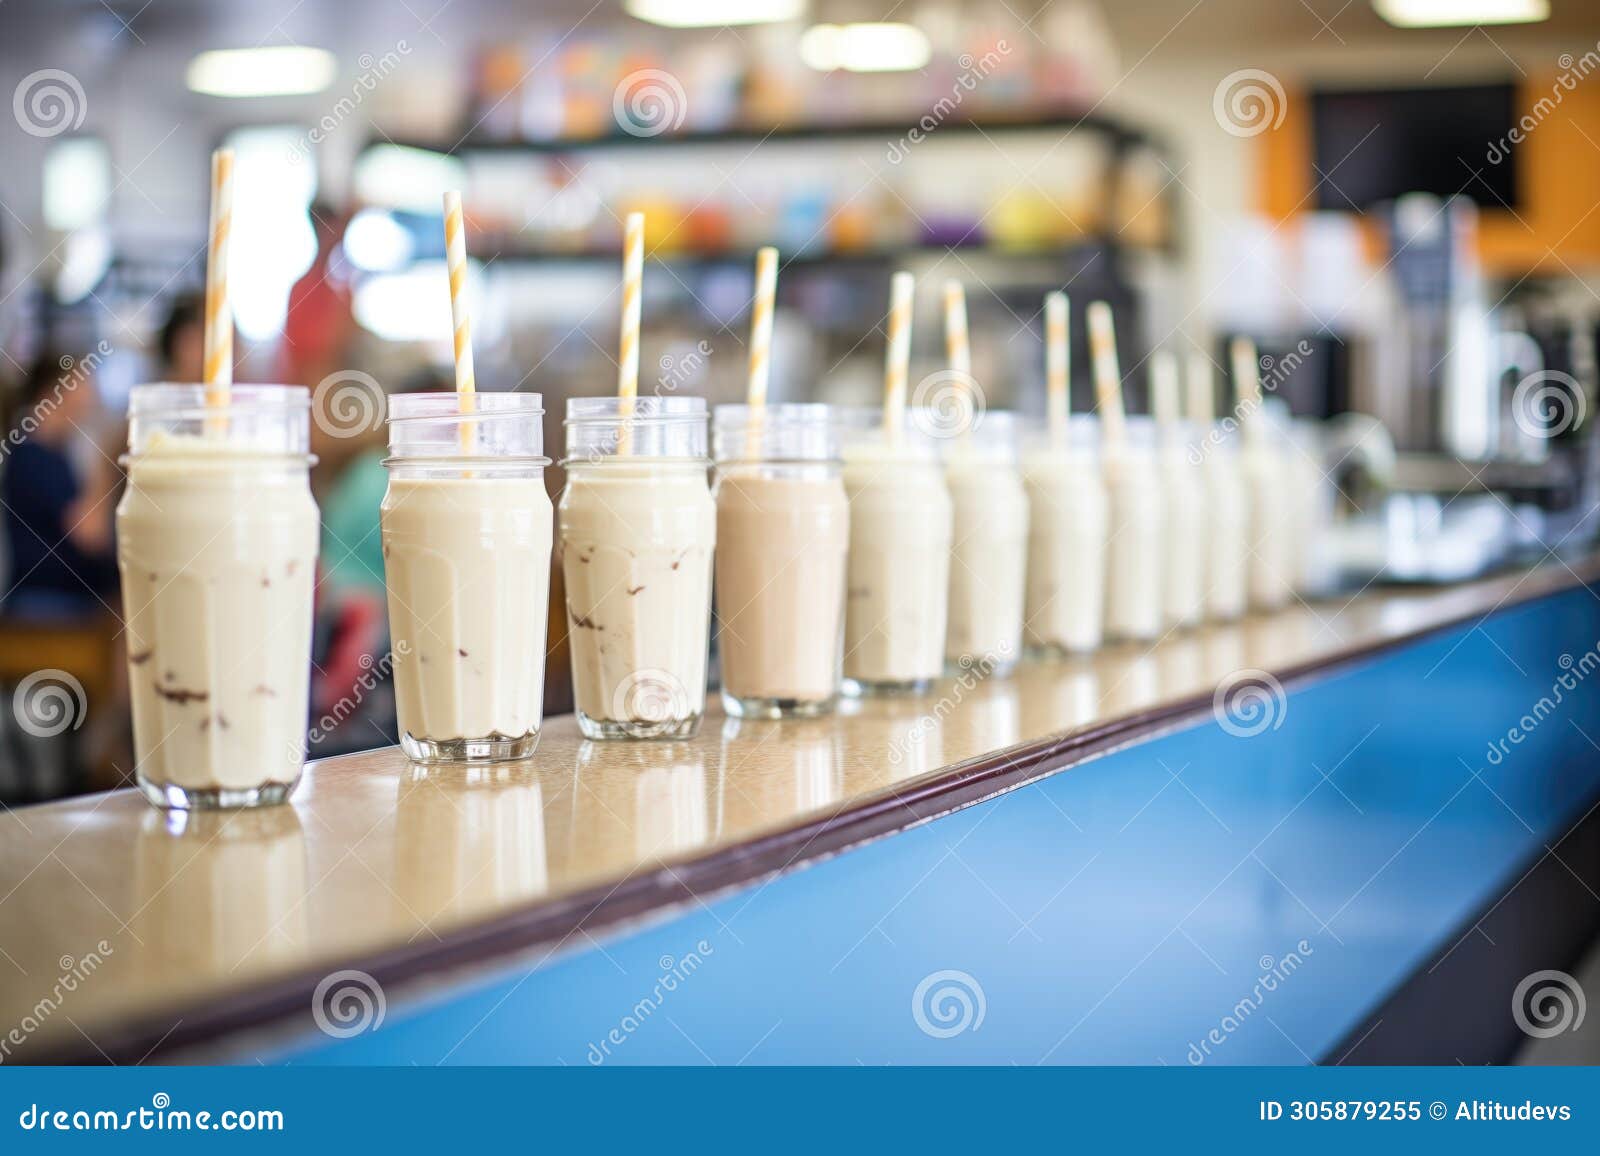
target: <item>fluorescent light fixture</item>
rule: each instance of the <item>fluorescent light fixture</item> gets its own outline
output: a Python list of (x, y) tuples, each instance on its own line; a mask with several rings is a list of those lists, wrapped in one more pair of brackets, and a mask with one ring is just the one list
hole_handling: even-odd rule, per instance
[(672, 28), (700, 28), (780, 22), (797, 19), (803, 15), (806, 7), (805, 0), (626, 0), (624, 7), (627, 13), (646, 22)]
[(313, 94), (325, 90), (336, 78), (338, 67), (334, 54), (321, 49), (295, 46), (273, 46), (247, 49), (206, 51), (199, 54), (189, 64), (186, 76), (187, 87), (193, 92), (221, 97), (238, 98)]
[(817, 71), (845, 70), (855, 72), (879, 72), (915, 70), (924, 67), (930, 59), (931, 47), (926, 35), (914, 26), (902, 23), (853, 23), (844, 25), (820, 24), (807, 29), (800, 39), (800, 55), (805, 64)]
[(1532, 23), (1548, 20), (1550, 13), (1548, 0), (1372, 0), (1374, 9), (1389, 24), (1404, 28), (1414, 28)]

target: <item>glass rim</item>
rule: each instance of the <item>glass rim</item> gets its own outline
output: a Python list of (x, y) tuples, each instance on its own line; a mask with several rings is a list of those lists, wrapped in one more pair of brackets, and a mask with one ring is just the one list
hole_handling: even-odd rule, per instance
[(506, 391), (473, 393), (473, 409), (463, 409), (461, 393), (452, 390), (402, 393), (387, 396), (387, 422), (398, 423), (418, 421), (468, 421), (499, 417), (534, 417), (545, 415), (541, 393)]
[(708, 413), (706, 398), (697, 396), (652, 394), (626, 399), (613, 395), (568, 398), (563, 426), (605, 423), (669, 424), (673, 423), (704, 422)]
[(311, 408), (311, 391), (304, 386), (286, 384), (252, 383), (227, 386), (228, 402), (217, 408), (205, 403), (205, 394), (209, 387), (203, 383), (151, 382), (132, 386), (129, 393), (128, 411), (130, 415), (159, 414), (184, 416), (255, 410), (277, 412)]
[(827, 403), (809, 402), (769, 403), (758, 407), (742, 402), (719, 404), (712, 409), (713, 424), (749, 424), (753, 415), (760, 413), (765, 416), (815, 420), (818, 424), (835, 421), (844, 407)]

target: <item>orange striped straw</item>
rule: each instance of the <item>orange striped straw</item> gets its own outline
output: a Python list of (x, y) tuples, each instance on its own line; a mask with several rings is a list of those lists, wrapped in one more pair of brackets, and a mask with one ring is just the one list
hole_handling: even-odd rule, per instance
[(966, 302), (963, 285), (954, 279), (947, 281), (944, 288), (944, 304), (947, 362), (954, 379), (953, 386), (963, 394), (965, 402), (961, 415), (961, 434), (969, 433), (975, 411)]
[(1230, 342), (1230, 362), (1234, 381), (1238, 416), (1247, 436), (1253, 440), (1258, 437), (1261, 426), (1259, 419), (1262, 399), (1257, 348), (1253, 340), (1245, 336), (1237, 336)]
[(1159, 425), (1169, 425), (1177, 423), (1181, 419), (1179, 369), (1176, 355), (1169, 350), (1155, 350), (1149, 357), (1152, 414)]
[(206, 407), (220, 410), (228, 404), (233, 374), (233, 321), (228, 288), (228, 251), (232, 223), (234, 151), (223, 147), (213, 152), (210, 212), (210, 224), (205, 303), (203, 379)]
[[(638, 388), (639, 352), (645, 219), (643, 213), (633, 212), (627, 215), (625, 222), (623, 292), (620, 343), (618, 395), (622, 402), (619, 408), (624, 419), (631, 416)], [(630, 446), (630, 426), (625, 422), (619, 432), (617, 451), (619, 455), (628, 453)]]
[(905, 411), (911, 342), (912, 311), (915, 285), (911, 272), (899, 271), (891, 277), (891, 300), (888, 322), (884, 407), (884, 425), (887, 438), (892, 442), (900, 439)]
[(1214, 386), (1211, 360), (1204, 353), (1196, 350), (1190, 352), (1188, 359), (1187, 398), (1187, 407), (1189, 420), (1208, 430), (1214, 420)]
[[(454, 354), (456, 385), (460, 415), (475, 413), (475, 379), (472, 354), (470, 317), (466, 294), (467, 258), (463, 208), (460, 193), (452, 190), (444, 193), (444, 219), (447, 263), (454, 336)], [(473, 444), (473, 431), (470, 423), (462, 422), (460, 435), (463, 452), (470, 452)]]
[(1096, 301), (1087, 306), (1087, 320), (1097, 401), (1101, 416), (1103, 441), (1108, 447), (1119, 448), (1124, 442), (1125, 414), (1112, 311), (1106, 302)]
[(763, 247), (756, 254), (755, 294), (752, 308), (747, 400), (750, 407), (763, 407), (767, 400), (776, 285), (778, 269), (778, 250), (773, 247)]
[(1065, 293), (1056, 291), (1046, 294), (1045, 302), (1047, 411), (1052, 440), (1058, 447), (1064, 445), (1069, 412), (1069, 302)]

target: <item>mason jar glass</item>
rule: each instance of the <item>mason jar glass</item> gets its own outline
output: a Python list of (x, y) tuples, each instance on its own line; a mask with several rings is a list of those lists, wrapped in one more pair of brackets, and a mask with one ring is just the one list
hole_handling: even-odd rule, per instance
[(1157, 465), (1155, 423), (1148, 417), (1129, 417), (1121, 446), (1102, 445), (1102, 456), (1110, 509), (1107, 550), (1106, 634), (1115, 641), (1153, 641), (1161, 637), (1164, 621), (1163, 570), (1166, 560), (1164, 497)]
[(537, 393), (483, 393), (464, 400), (453, 392), (399, 394), (389, 400), (389, 484), (380, 512), (400, 744), (407, 757), (419, 762), (500, 762), (527, 758), (536, 748), (542, 718), (553, 513), (543, 480), (542, 399)]
[(1082, 414), (1071, 418), (1060, 437), (1044, 432), (1026, 439), (1022, 475), (1030, 513), (1025, 610), (1025, 641), (1032, 651), (1051, 657), (1092, 652), (1100, 646), (1103, 636), (1109, 503), (1100, 460), (1098, 419)]
[(300, 778), (306, 750), (314, 589), (320, 521), (309, 487), (309, 395), (303, 387), (234, 386), (224, 406), (208, 407), (200, 384), (152, 384), (132, 389), (126, 488), (116, 514), (138, 785), (157, 806), (190, 809), (255, 806), (286, 801)]
[(592, 739), (682, 739), (696, 733), (705, 703), (716, 513), (708, 482), (706, 403), (703, 398), (675, 396), (626, 399), (607, 397), (568, 399), (566, 483), (558, 510), (577, 719), (583, 734)]
[(831, 407), (815, 403), (717, 407), (713, 416), (714, 495), (717, 511), (716, 582), (723, 705), (729, 716), (776, 718), (821, 714), (834, 708), (840, 687), (849, 514), (842, 477), (837, 413)]
[(951, 434), (942, 444), (945, 478), (953, 509), (945, 655), (948, 664), (957, 671), (977, 669), (985, 675), (1007, 673), (1016, 665), (1022, 648), (1029, 528), (1029, 505), (1020, 469), (1020, 426), (1015, 413), (988, 410), (976, 416), (969, 431)]

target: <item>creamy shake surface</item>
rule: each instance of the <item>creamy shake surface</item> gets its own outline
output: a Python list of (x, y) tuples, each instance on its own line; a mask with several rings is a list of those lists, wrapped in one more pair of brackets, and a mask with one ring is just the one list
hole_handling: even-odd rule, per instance
[(235, 387), (228, 407), (206, 411), (201, 385), (136, 386), (131, 401), (127, 489), (117, 511), (118, 555), (126, 617), (128, 664), (138, 783), (157, 805), (185, 808), (246, 806), (284, 801), (299, 779), (306, 750), (313, 598), (320, 524), (308, 482), (308, 398), (305, 389), (271, 386)]
[(833, 706), (839, 690), (850, 513), (840, 470), (838, 438), (831, 407), (819, 405), (769, 405), (757, 411), (747, 406), (718, 406), (715, 416), (717, 539), (716, 579), (723, 702), (730, 715), (774, 718), (821, 713)]
[(704, 710), (708, 655), (713, 556), (717, 531), (716, 507), (709, 490), (704, 399), (651, 397), (636, 399), (629, 417), (620, 419), (618, 398), (569, 399), (567, 481), (560, 505), (559, 527), (577, 718), (589, 738), (683, 738), (695, 733)]
[(910, 414), (898, 434), (886, 434), (868, 411), (845, 441), (844, 484), (849, 501), (850, 535), (843, 670), (847, 689), (856, 694), (911, 692), (923, 690), (943, 671), (953, 509), (934, 441), (918, 431)]
[(525, 759), (534, 749), (541, 724), (553, 511), (543, 484), (541, 396), (514, 392), (482, 394), (464, 403), (455, 393), (400, 394), (390, 403), (390, 483), (380, 511), (397, 711), (402, 749), (417, 762)]
[(1105, 631), (1112, 640), (1155, 641), (1163, 633), (1164, 625), (1165, 505), (1154, 446), (1155, 430), (1148, 418), (1130, 418), (1127, 423), (1123, 445), (1103, 447), (1104, 469), (1110, 509)]
[(951, 433), (944, 442), (945, 479), (952, 503), (952, 552), (949, 575), (946, 656), (948, 663), (966, 670), (978, 665), (987, 673), (1008, 671), (1016, 663), (1022, 648), (1029, 528), (1029, 505), (1018, 463), (1020, 434), (1014, 414), (992, 411), (976, 416), (971, 431)]
[(1087, 653), (1100, 647), (1103, 631), (1109, 503), (1099, 460), (1097, 422), (1086, 415), (1069, 421), (1064, 437), (1053, 440), (1047, 435), (1030, 440), (1022, 465), (1029, 515), (1025, 609), (1025, 638), (1029, 648), (1054, 654)]

